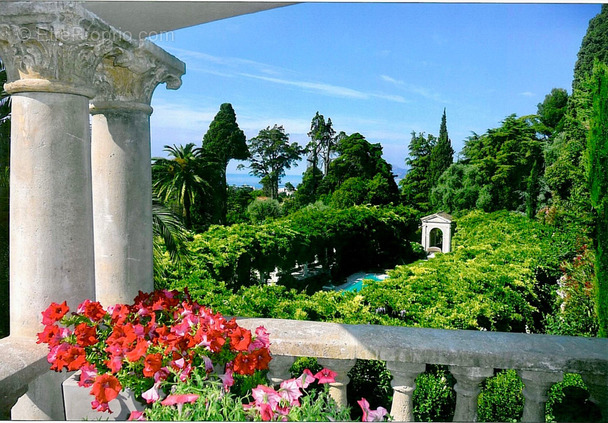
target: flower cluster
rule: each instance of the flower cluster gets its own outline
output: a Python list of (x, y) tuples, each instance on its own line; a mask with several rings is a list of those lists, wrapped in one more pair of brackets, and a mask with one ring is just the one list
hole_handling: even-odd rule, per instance
[[(252, 390), (253, 402), (242, 406), (249, 411), (256, 421), (259, 417), (263, 421), (291, 421), (290, 412), (294, 409), (301, 406), (300, 399), (305, 393), (305, 389), (312, 383), (316, 381), (319, 385), (333, 383), (337, 374), (331, 370), (324, 368), (314, 375), (309, 369), (305, 369), (300, 377), (282, 381), (278, 390), (272, 388), (264, 385), (259, 385)], [(387, 410), (380, 406), (377, 410), (371, 410), (368, 401), (364, 398), (357, 402), (361, 407), (363, 411), (363, 421), (384, 421), (384, 418), (387, 414)]]
[(257, 371), (267, 369), (271, 357), (269, 351), (269, 335), (263, 327), (258, 327), (254, 333), (237, 325), (235, 319), (229, 320), (192, 300), (187, 292), (161, 290), (147, 294), (140, 292), (131, 305), (119, 304), (105, 309), (97, 302), (86, 300), (71, 315), (65, 301), (61, 304), (53, 303), (42, 313), (45, 328), (38, 336), (38, 343), (48, 343), (50, 351), (47, 357), (52, 370), (81, 370), (79, 385), (92, 388), (90, 392), (95, 398), (92, 402), (93, 409), (110, 412), (108, 403), (117, 397), (122, 389), (129, 388), (139, 397), (150, 403), (159, 400), (164, 395), (163, 388), (176, 381), (187, 381), (196, 367), (204, 368), (207, 374), (214, 373), (222, 381), (223, 389), (228, 390), (233, 383), (233, 374), (252, 375)]

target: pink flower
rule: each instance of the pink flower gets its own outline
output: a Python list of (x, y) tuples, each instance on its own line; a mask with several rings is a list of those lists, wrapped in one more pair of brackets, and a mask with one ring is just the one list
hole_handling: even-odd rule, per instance
[(99, 412), (104, 412), (106, 411), (110, 413), (114, 413), (109, 409), (109, 405), (108, 403), (100, 402), (96, 400), (91, 401), (92, 409), (93, 409)]
[(170, 374), (170, 370), (166, 367), (162, 367), (161, 369), (156, 372), (153, 376), (155, 383), (166, 380)]
[(257, 349), (266, 348), (270, 347), (269, 335), (265, 328), (262, 325), (255, 330), (255, 336), (256, 334), (255, 340), (253, 340), (249, 347), (249, 352), (252, 352)]
[(219, 377), (222, 381), (223, 383), (223, 387), (226, 391), (233, 385), (234, 381), (233, 376), (232, 377), (233, 372), (231, 368), (227, 368), (225, 373), (223, 375), (219, 375)]
[(144, 411), (141, 411), (133, 410), (129, 416), (128, 421), (146, 421), (145, 414), (144, 416)]
[(162, 401), (161, 400), (161, 405), (168, 406), (179, 404), (190, 403), (194, 403), (200, 396), (196, 394), (182, 394), (180, 395), (170, 395)]
[(79, 381), (77, 386), (84, 387), (90, 387), (94, 382), (97, 375), (97, 371), (94, 365), (88, 364), (81, 368), (81, 373)]
[(203, 356), (203, 360), (205, 364), (205, 369), (207, 373), (210, 373), (214, 371), (214, 366), (212, 361), (209, 357), (205, 356)]
[(319, 384), (331, 383), (335, 383), (335, 378), (338, 374), (330, 369), (324, 368), (316, 374), (314, 376), (318, 381)]
[(190, 363), (188, 363), (181, 373), (180, 372), (179, 379), (183, 382), (185, 382), (190, 376), (191, 370), (192, 372), (192, 367)]
[(259, 409), (262, 420), (263, 421), (271, 421), (274, 415), (272, 407), (268, 404), (263, 404), (259, 405)]
[(300, 388), (306, 389), (308, 386), (316, 380), (312, 373), (309, 369), (305, 369), (302, 374), (301, 376), (296, 379), (296, 382)]
[(380, 421), (384, 421), (384, 417), (387, 415), (387, 411), (384, 407), (379, 407), (375, 410), (370, 410), (368, 401), (363, 397), (358, 403), (362, 409), (363, 413), (362, 421), (369, 422)]
[(142, 397), (148, 402), (146, 403), (151, 403), (157, 401), (160, 397), (159, 393), (158, 388), (160, 384), (161, 383), (157, 382), (148, 390), (142, 393)]
[(290, 379), (282, 382), (280, 385), (279, 393), (281, 397), (285, 399), (293, 406), (298, 406), (299, 404), (298, 398), (302, 396), (302, 392), (301, 392), (296, 379)]
[(264, 404), (269, 404), (274, 410), (279, 403), (281, 399), (281, 397), (274, 389), (264, 385), (259, 385), (252, 390), (252, 395), (255, 400), (256, 405), (260, 406)]

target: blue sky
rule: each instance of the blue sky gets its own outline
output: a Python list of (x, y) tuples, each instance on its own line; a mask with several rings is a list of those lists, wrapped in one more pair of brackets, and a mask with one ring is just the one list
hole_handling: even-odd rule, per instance
[[(199, 145), (221, 103), (230, 102), (236, 111), (238, 123), (249, 139), (267, 126), (283, 125), (291, 140), (305, 145), (311, 121), (316, 111), (331, 119), (335, 130), (363, 134), (369, 142), (382, 143), (385, 159), (394, 166), (403, 168), (412, 131), (438, 134), (443, 108), (447, 111), (448, 132), (455, 150), (460, 151), (467, 136), (499, 126), (504, 117), (514, 113), (520, 116), (535, 113), (537, 106), (553, 88), (565, 88), (570, 92), (576, 56), (590, 19), (600, 12), (600, 4), (490, 4), (370, 3), (303, 3), (175, 31), (153, 41), (186, 63), (187, 72), (180, 90), (172, 91), (158, 87), (153, 97), (154, 112), (151, 119), (152, 156), (163, 156), (163, 145), (194, 143)], [(287, 174), (302, 174), (305, 164), (290, 169)], [(239, 162), (232, 161), (227, 171), (232, 174)]]

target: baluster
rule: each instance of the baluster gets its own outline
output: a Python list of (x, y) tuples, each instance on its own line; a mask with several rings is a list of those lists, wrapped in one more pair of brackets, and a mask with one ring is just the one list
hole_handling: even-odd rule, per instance
[(602, 416), (601, 422), (608, 422), (608, 375), (604, 374), (597, 374), (583, 373), (582, 377), (589, 390), (590, 395), (590, 399), (593, 403), (597, 404), (600, 409)]
[(347, 405), (347, 393), (346, 389), (350, 379), (347, 374), (355, 364), (356, 360), (352, 359), (342, 360), (344, 359), (336, 359), (318, 358), (317, 360), (319, 364), (337, 373), (334, 383), (330, 383), (329, 393), (339, 406), (343, 407)]
[(393, 388), (393, 400), (390, 413), (394, 420), (407, 422), (414, 421), (413, 410), (413, 393), (416, 387), (415, 382), (416, 377), (425, 371), (427, 365), (418, 363), (405, 363), (393, 361), (387, 361), (387, 366), (393, 377), (391, 384)]
[(457, 366), (449, 366), (449, 370), (455, 378), (457, 382), (454, 387), (457, 394), (456, 401), (456, 406), (453, 421), (477, 421), (477, 399), (481, 389), (480, 385), (482, 381), (494, 375), (494, 368), (469, 367)]
[(285, 356), (273, 355), (272, 359), (269, 363), (269, 370), (268, 377), (274, 386), (275, 385), (279, 384), (283, 381), (291, 378), (290, 369), (294, 362), (295, 357), (291, 356)]
[(553, 384), (562, 380), (563, 376), (561, 372), (548, 372), (524, 370), (518, 370), (518, 373), (524, 384), (524, 387), (522, 392), (525, 399), (522, 418), (521, 422), (545, 422), (545, 404), (548, 398), (548, 390)]

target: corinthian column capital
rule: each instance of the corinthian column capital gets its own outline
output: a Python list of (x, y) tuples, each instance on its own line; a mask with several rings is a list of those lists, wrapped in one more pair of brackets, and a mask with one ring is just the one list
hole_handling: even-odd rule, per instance
[(118, 49), (114, 54), (104, 59), (98, 66), (95, 83), (97, 94), (91, 104), (91, 113), (100, 113), (109, 109), (117, 109), (152, 110), (149, 106), (153, 92), (159, 84), (165, 83), (168, 89), (177, 89), (182, 85), (181, 77), (185, 72), (185, 64), (170, 54), (151, 43), (144, 40), (135, 48)]
[(94, 76), (97, 66), (104, 56), (112, 53), (118, 46), (132, 44), (131, 40), (102, 21), (79, 4), (70, 2), (0, 2), (0, 54), (6, 67), (9, 83), (5, 85), (7, 92), (14, 93), (27, 91), (60, 92), (83, 95), (91, 98), (95, 94), (93, 86)]

